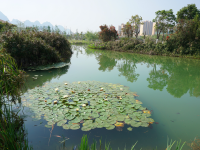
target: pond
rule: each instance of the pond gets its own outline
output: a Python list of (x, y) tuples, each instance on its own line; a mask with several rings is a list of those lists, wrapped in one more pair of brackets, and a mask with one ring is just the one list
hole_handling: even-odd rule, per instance
[[(25, 126), (28, 132), (28, 136), (29, 144), (33, 145), (33, 148), (39, 150), (50, 150), (61, 149), (63, 138), (66, 140), (64, 146), (68, 149), (70, 149), (81, 142), (81, 137), (85, 134), (89, 135), (89, 143), (91, 144), (93, 139), (97, 140), (98, 145), (101, 138), (103, 144), (110, 142), (110, 146), (115, 150), (119, 148), (122, 149), (129, 149), (138, 141), (135, 147), (137, 149), (141, 148), (146, 150), (159, 149), (165, 149), (167, 144), (167, 137), (171, 140), (192, 142), (196, 136), (200, 137), (200, 113), (199, 109), (200, 105), (200, 61), (192, 59), (144, 55), (129, 53), (100, 50), (95, 50), (87, 49), (86, 46), (79, 46), (73, 45), (73, 54), (70, 61), (70, 64), (59, 69), (55, 68), (50, 70), (32, 71), (27, 71), (28, 77), (26, 85), (27, 86), (27, 90), (41, 88), (48, 84), (56, 85), (59, 83), (64, 85), (65, 82), (71, 83), (73, 82), (96, 81), (121, 85), (128, 87), (131, 92), (136, 92), (138, 96), (135, 98), (143, 103), (141, 105), (151, 111), (151, 117), (155, 122), (148, 127), (132, 127), (132, 131), (127, 130), (130, 125), (124, 123), (124, 127), (116, 128), (108, 131), (105, 127), (92, 129), (88, 131), (82, 131), (81, 128), (76, 130), (66, 129), (56, 124), (50, 128), (46, 128), (47, 122), (45, 115), (36, 110), (34, 112), (29, 110), (34, 98), (26, 98), (22, 96), (23, 109), (21, 110), (25, 115)], [(186, 143), (183, 150), (189, 149)], [(34, 75), (38, 75), (37, 79), (33, 79)], [(25, 89), (24, 94), (25, 96), (27, 94)]]

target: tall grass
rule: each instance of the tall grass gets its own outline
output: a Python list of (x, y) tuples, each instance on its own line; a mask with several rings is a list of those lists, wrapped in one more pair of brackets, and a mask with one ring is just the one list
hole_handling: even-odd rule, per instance
[(20, 70), (19, 70), (18, 66), (15, 61), (10, 55), (6, 53), (5, 49), (1, 48), (0, 51), (0, 91), (2, 92), (1, 95), (2, 96), (6, 94), (8, 96), (10, 95), (15, 96), (20, 94), (20, 90), (23, 87), (26, 80), (26, 76), (24, 71)]
[(21, 102), (20, 95), (21, 90), (24, 86), (25, 80), (26, 79), (24, 74), (25, 72), (18, 69), (18, 67), (15, 62), (15, 61), (10, 55), (5, 52), (5, 49), (0, 48), (0, 149), (5, 150), (28, 150), (33, 148), (28, 146), (28, 139), (26, 138), (25, 127), (23, 126), (24, 122), (24, 120), (18, 116), (18, 113), (14, 113), (12, 110), (12, 103), (9, 103), (10, 97), (12, 102), (16, 101)]
[[(29, 150), (33, 148), (31, 147), (29, 147), (28, 144), (28, 140), (26, 137), (25, 128), (23, 125), (24, 122), (23, 119), (18, 116), (17, 113), (12, 112), (12, 107), (10, 108), (10, 106), (5, 104), (3, 104), (2, 107), (3, 107), (0, 111), (1, 116), (0, 121), (0, 149), (11, 150)], [(8, 106), (9, 106), (9, 108), (7, 108)]]
[[(87, 135), (83, 135), (82, 140), (81, 138), (81, 143), (78, 149), (79, 150), (97, 150), (96, 142), (93, 138), (93, 144), (92, 142), (91, 146), (89, 146), (88, 139)], [(107, 143), (107, 145), (105, 141), (105, 144), (104, 149), (102, 148), (102, 144), (100, 139), (99, 141), (100, 145), (99, 144), (99, 148), (98, 150), (113, 150), (112, 149), (110, 146), (110, 143)], [(185, 142), (184, 142), (181, 147), (180, 143), (181, 145), (181, 139), (179, 143), (178, 141), (177, 144), (174, 150), (182, 150), (183, 146), (184, 146)], [(167, 139), (167, 146), (166, 150), (172, 150), (172, 146), (174, 145), (175, 141), (172, 143), (172, 139), (171, 141), (168, 145), (168, 137)], [(135, 150), (134, 148), (136, 145), (138, 141), (131, 147), (131, 150)], [(126, 150), (126, 147), (123, 149)], [(142, 150), (142, 149), (143, 148), (139, 149)], [(119, 150), (119, 148), (117, 149)], [(155, 149), (157, 150), (157, 148)]]

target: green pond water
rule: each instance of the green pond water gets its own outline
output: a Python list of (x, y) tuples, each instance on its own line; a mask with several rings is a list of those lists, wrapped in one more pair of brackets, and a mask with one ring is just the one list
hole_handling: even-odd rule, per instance
[[(200, 61), (191, 59), (144, 55), (128, 53), (100, 50), (94, 50), (88, 49), (84, 46), (77, 46), (73, 45), (73, 54), (67, 65), (61, 68), (54, 68), (49, 70), (33, 71), (25, 70), (29, 76), (26, 83), (27, 89), (22, 97), (23, 108), (21, 112), (25, 114), (25, 126), (28, 132), (29, 144), (33, 145), (33, 148), (39, 150), (49, 150), (62, 149), (63, 145), (62, 140), (64, 135), (66, 149), (71, 149), (76, 145), (80, 144), (83, 134), (89, 135), (89, 143), (91, 144), (94, 138), (98, 143), (102, 137), (102, 143), (109, 142), (113, 150), (122, 149), (126, 146), (127, 150), (131, 148), (133, 144), (137, 141), (136, 149), (140, 149), (151, 150), (156, 148), (160, 150), (165, 150), (167, 143), (167, 137), (173, 140), (179, 141), (180, 139), (189, 143), (193, 141), (196, 136), (200, 137)], [(41, 87), (51, 83), (54, 89), (59, 84), (77, 82), (80, 81), (98, 81), (102, 83), (110, 83), (129, 87), (130, 92), (136, 92), (139, 96), (134, 98), (142, 102), (141, 106), (146, 108), (151, 111), (151, 117), (155, 122), (148, 127), (132, 127), (132, 131), (127, 130), (130, 125), (124, 123), (124, 127), (118, 127), (108, 131), (105, 127), (101, 128), (95, 128), (88, 131), (82, 131), (81, 128), (76, 130), (66, 129), (56, 124), (50, 128), (46, 128), (47, 122), (45, 118), (49, 112), (42, 114), (40, 110), (30, 111), (34, 98), (23, 97), (27, 94), (27, 90), (42, 88)], [(185, 143), (183, 150), (190, 149)], [(34, 75), (38, 75), (37, 79), (33, 79)]]

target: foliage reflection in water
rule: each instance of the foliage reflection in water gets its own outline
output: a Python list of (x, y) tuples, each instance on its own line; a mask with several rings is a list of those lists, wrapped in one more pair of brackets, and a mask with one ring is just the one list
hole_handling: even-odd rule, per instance
[[(45, 86), (46, 81), (54, 84), (56, 82), (62, 83), (62, 86), (66, 86), (64, 81), (67, 80), (71, 83), (75, 81), (80, 81), (81, 84), (84, 81), (91, 80), (110, 83), (114, 84), (123, 85), (130, 87), (130, 91), (135, 91), (139, 94), (138, 100), (143, 102), (142, 107), (145, 107), (149, 109), (151, 113), (151, 118), (155, 120), (154, 124), (150, 124), (148, 128), (140, 127), (136, 128), (122, 122), (117, 123), (115, 127), (118, 130), (108, 130), (105, 128), (96, 128), (89, 131), (82, 131), (80, 125), (73, 124), (78, 128), (79, 125), (81, 129), (73, 130), (70, 129), (66, 130), (62, 128), (63, 122), (55, 125), (52, 132), (51, 140), (49, 141), (49, 129), (43, 126), (47, 124), (45, 117), (42, 116), (40, 120), (32, 123), (36, 124), (42, 122), (44, 123), (35, 127), (30, 126), (29, 131), (29, 139), (35, 141), (39, 140), (43, 143), (38, 143), (39, 149), (43, 149), (47, 148), (45, 144), (50, 143), (48, 149), (55, 149), (61, 138), (53, 136), (55, 135), (67, 137), (65, 142), (67, 147), (70, 148), (80, 143), (80, 138), (87, 133), (90, 135), (89, 143), (92, 143), (92, 139), (96, 139), (98, 141), (101, 136), (104, 144), (105, 141), (110, 142), (112, 149), (123, 149), (125, 145), (127, 149), (131, 148), (133, 141), (138, 141), (136, 148), (152, 149), (157, 146), (160, 149), (165, 149), (167, 136), (174, 140), (180, 140), (189, 142), (193, 141), (195, 136), (200, 136), (197, 132), (200, 123), (199, 118), (199, 91), (200, 84), (199, 79), (199, 60), (145, 55), (118, 52), (102, 50), (92, 50), (88, 49), (83, 46), (73, 46), (73, 50), (74, 54), (71, 59), (71, 65), (58, 69), (51, 69), (51, 70), (28, 72), (29, 76), (27, 84), (30, 89), (36, 88), (38, 86)], [(55, 93), (55, 88), (58, 88), (58, 94), (60, 89), (58, 85), (51, 91)], [(33, 80), (34, 75), (38, 75), (38, 80)], [(188, 148), (186, 144), (185, 144), (182, 150), (187, 150)], [(63, 94), (60, 96), (65, 96), (70, 94)], [(59, 105), (59, 98), (56, 104)], [(47, 140), (41, 137), (48, 137)], [(30, 103), (28, 98), (26, 103)], [(82, 106), (83, 107), (87, 107), (90, 105)], [(37, 136), (37, 140), (33, 139)], [(52, 99), (52, 104), (55, 99)], [(40, 132), (44, 130), (44, 133)]]

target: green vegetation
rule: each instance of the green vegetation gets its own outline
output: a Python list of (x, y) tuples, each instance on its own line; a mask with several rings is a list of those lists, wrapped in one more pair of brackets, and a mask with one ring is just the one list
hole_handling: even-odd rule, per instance
[[(65, 129), (69, 129), (76, 130), (80, 128), (80, 124), (84, 123), (83, 124), (82, 131), (88, 131), (92, 129), (105, 127), (107, 130), (111, 130), (117, 127), (123, 127), (124, 125), (123, 121), (127, 124), (133, 127), (148, 127), (151, 122), (151, 124), (155, 121), (150, 118), (151, 114), (146, 108), (141, 106), (142, 102), (135, 100), (134, 95), (135, 94), (128, 89), (129, 88), (122, 85), (103, 83), (95, 81), (89, 81), (85, 82), (80, 82), (67, 83), (59, 84), (61, 83), (46, 84), (45, 87), (39, 87), (28, 91), (26, 97), (32, 99), (28, 102), (34, 103), (30, 107), (33, 112), (40, 110), (40, 113), (36, 112), (37, 116), (36, 115), (35, 119), (40, 119), (42, 114), (46, 114), (44, 118), (49, 122), (45, 126), (51, 128), (53, 124), (57, 123), (57, 126), (61, 126)], [(43, 93), (48, 90), (50, 92)], [(59, 117), (55, 117), (57, 114)], [(67, 124), (65, 123), (69, 120)]]
[(16, 27), (16, 25), (11, 24), (7, 22), (1, 22), (0, 20), (0, 34), (4, 32), (7, 32), (8, 30), (14, 28), (12, 27)]
[(173, 13), (172, 9), (168, 10), (169, 11), (164, 10), (160, 11), (160, 10), (156, 12), (155, 11), (156, 17), (157, 18), (153, 19), (153, 22), (156, 22), (155, 28), (157, 33), (157, 39), (159, 39), (161, 31), (163, 33), (163, 37), (162, 40), (164, 40), (164, 33), (168, 33), (169, 29), (171, 33), (172, 31), (173, 33), (173, 28), (175, 25), (175, 21), (176, 19), (174, 14)]
[(0, 118), (0, 149), (19, 150), (28, 150), (33, 148), (31, 147), (29, 147), (28, 144), (28, 140), (26, 137), (27, 133), (25, 131), (25, 127), (23, 126), (24, 122), (23, 118), (21, 118), (15, 113), (11, 110), (12, 109), (12, 104), (11, 107), (11, 108), (6, 108), (11, 106), (9, 105), (4, 103), (3, 106), (1, 103)]
[(97, 32), (87, 31), (84, 35), (86, 40), (89, 41), (94, 41), (99, 40), (99, 33)]
[[(23, 67), (21, 68), (26, 68), (30, 66), (31, 65), (35, 66), (40, 65), (45, 65), (63, 61), (71, 57), (72, 53), (71, 49), (71, 45), (67, 39), (63, 35), (59, 34), (59, 30), (54, 30), (56, 31), (49, 32), (49, 30), (43, 29), (44, 30), (39, 32), (37, 27), (31, 27), (23, 28), (21, 24), (18, 27), (10, 25), (7, 23), (1, 23), (5, 26), (1, 27), (1, 31), (0, 40), (1, 48), (5, 49), (5, 52), (10, 54), (15, 60), (17, 65)], [(9, 30), (4, 30), (7, 29)]]
[(17, 65), (15, 61), (10, 55), (11, 54), (7, 54), (5, 49), (0, 49), (0, 75), (1, 73), (0, 80), (0, 90), (2, 95), (5, 94), (7, 94), (7, 96), (12, 95), (19, 95), (21, 87), (24, 85), (26, 76), (25, 77), (25, 72), (21, 70), (19, 70)]
[(190, 19), (194, 19), (194, 18), (197, 13), (200, 17), (200, 10), (198, 10), (195, 4), (189, 4), (185, 7), (184, 7), (177, 12), (177, 23), (178, 21), (178, 20), (182, 19), (186, 19), (186, 20)]
[[(81, 143), (78, 149), (79, 150), (97, 150), (97, 142), (96, 140), (93, 140), (93, 144), (92, 142), (91, 146), (89, 146), (88, 139), (87, 135), (83, 135), (82, 140), (81, 138)], [(110, 148), (110, 143), (106, 143), (108, 144), (105, 143), (105, 147), (103, 148), (101, 141), (101, 138), (99, 141), (100, 145), (99, 143), (99, 148), (98, 150), (112, 150), (111, 146)], [(173, 146), (176, 141), (175, 140), (172, 144), (172, 139), (171, 141), (168, 145), (168, 138), (167, 140), (167, 146), (166, 150), (171, 150)], [(179, 143), (178, 141), (177, 144), (175, 148), (175, 150), (181, 150), (183, 147), (185, 143), (186, 142), (184, 142), (181, 147), (180, 143), (181, 145), (181, 139)], [(136, 141), (136, 142), (131, 148), (131, 150), (135, 150), (134, 148), (136, 145), (138, 141)], [(123, 149), (126, 150), (126, 148)], [(142, 149), (143, 148), (139, 149), (142, 150)], [(158, 148), (154, 149), (157, 150), (157, 149)], [(119, 148), (117, 149), (119, 150)]]
[(179, 23), (174, 30), (176, 32), (167, 36), (166, 35), (166, 39), (162, 42), (158, 42), (156, 43), (155, 39), (150, 36), (149, 36), (145, 38), (145, 43), (140, 37), (139, 39), (135, 38), (122, 38), (118, 41), (100, 42), (96, 42), (92, 44), (91, 44), (87, 47), (94, 49), (103, 49), (119, 51), (126, 51), (140, 53), (154, 55), (161, 55), (178, 56), (182, 56), (186, 55), (188, 56), (199, 57), (200, 55), (200, 40), (199, 42), (200, 36), (200, 20), (198, 20), (198, 15), (196, 15), (196, 17), (192, 20), (180, 20)]
[(94, 41), (84, 40), (70, 40), (68, 41), (72, 44), (90, 44)]
[[(12, 103), (14, 102), (15, 103), (17, 99), (19, 103), (20, 102), (21, 102), (20, 96), (20, 92), (24, 85), (25, 81), (25, 76), (23, 71), (19, 70), (17, 65), (16, 65), (15, 61), (10, 55), (5, 52), (5, 49), (1, 49), (0, 54), (0, 75), (1, 73), (0, 80), (0, 132), (0, 149), (11, 150), (11, 149), (20, 150), (28, 150), (33, 148), (29, 147), (28, 144), (27, 133), (25, 133), (25, 128), (23, 125), (24, 123), (23, 118), (19, 117), (17, 113), (13, 112), (12, 107)], [(7, 98), (5, 97), (7, 94)], [(10, 101), (10, 97), (12, 98)]]
[(37, 65), (42, 65), (51, 64), (57, 62), (64, 61), (63, 57), (64, 58), (68, 58), (72, 55), (70, 43), (63, 36), (56, 33), (43, 32), (27, 31), (23, 31), (19, 32), (15, 31), (9, 31), (5, 34), (1, 35), (2, 40), (1, 40), (3, 48), (5, 48), (6, 52), (11, 54), (10, 55), (16, 60), (17, 65), (20, 66), (24, 68), (28, 67), (31, 64), (36, 66)]
[[(199, 21), (200, 15), (200, 11), (196, 8), (195, 4), (193, 4), (183, 8), (178, 12), (178, 19), (174, 15), (172, 9), (168, 10), (156, 11), (156, 18), (152, 20), (156, 23), (155, 28), (157, 32), (157, 35), (150, 36), (146, 37), (146, 33), (143, 33), (144, 36), (137, 38), (140, 31), (138, 26), (141, 24), (142, 17), (137, 16), (139, 15), (132, 16), (130, 20), (126, 24), (122, 30), (125, 35), (125, 38), (120, 38), (120, 40), (112, 41), (111, 39), (103, 40), (99, 42), (95, 42), (87, 47), (94, 49), (104, 49), (118, 51), (126, 51), (139, 53), (143, 54), (171, 56), (191, 56), (194, 58), (200, 58), (200, 19)], [(165, 33), (170, 33), (172, 34), (166, 36)], [(162, 38), (160, 36), (161, 32), (163, 34)], [(135, 38), (132, 37), (134, 34)], [(162, 40), (162, 44), (160, 41)], [(141, 39), (144, 38), (144, 40)], [(156, 40), (155, 37), (156, 36)]]

